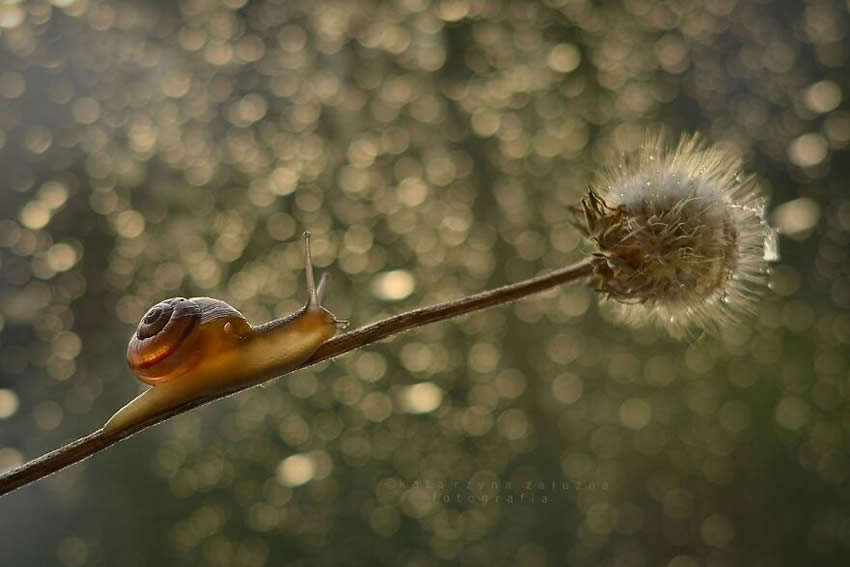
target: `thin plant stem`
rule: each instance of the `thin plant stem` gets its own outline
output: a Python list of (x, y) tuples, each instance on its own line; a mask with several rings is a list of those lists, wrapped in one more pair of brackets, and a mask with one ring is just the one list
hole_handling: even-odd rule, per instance
[[(399, 314), (335, 337), (325, 343), (304, 363), (293, 371), (301, 369), (359, 348), (404, 331), (511, 301), (564, 284), (585, 281), (593, 272), (593, 263), (591, 259), (536, 277), (470, 296)], [(113, 435), (106, 435), (102, 428), (88, 435), (25, 463), (10, 471), (0, 475), (0, 496), (83, 460), (125, 438), (174, 416), (217, 399), (225, 397), (251, 386), (242, 386), (234, 390), (192, 400), (169, 410), (160, 413), (141, 423)]]

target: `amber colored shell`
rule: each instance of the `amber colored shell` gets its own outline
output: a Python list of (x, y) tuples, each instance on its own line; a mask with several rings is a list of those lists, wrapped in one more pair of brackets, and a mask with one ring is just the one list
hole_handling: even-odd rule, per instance
[(231, 322), (234, 333), (241, 333), (250, 327), (242, 314), (226, 303), (219, 300), (203, 297), (189, 299), (178, 297), (165, 300), (151, 307), (142, 319), (128, 345), (127, 360), (132, 371), (141, 381), (152, 384), (177, 378), (190, 370), (203, 353), (204, 343), (200, 327), (218, 320)]
[(171, 374), (179, 361), (174, 355), (181, 347), (192, 331), (200, 322), (201, 309), (197, 303), (185, 298), (179, 297), (165, 300), (151, 307), (140, 322), (136, 331), (129, 343), (127, 353), (128, 364), (133, 372), (144, 382), (155, 383)]

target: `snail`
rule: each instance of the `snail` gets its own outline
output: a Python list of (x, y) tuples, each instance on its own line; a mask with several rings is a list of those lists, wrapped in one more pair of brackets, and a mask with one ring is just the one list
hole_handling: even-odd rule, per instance
[(104, 435), (118, 435), (156, 415), (174, 408), (186, 402), (210, 396), (225, 394), (286, 373), (304, 362), (346, 322), (338, 320), (320, 304), (327, 281), (327, 273), (315, 285), (309, 241), (310, 233), (304, 232), (308, 300), (302, 308), (287, 316), (253, 327), (240, 312), (225, 302), (207, 297), (167, 299), (151, 307), (143, 317), (128, 345), (127, 356), (128, 365), (137, 378), (152, 386), (115, 413), (104, 425)]

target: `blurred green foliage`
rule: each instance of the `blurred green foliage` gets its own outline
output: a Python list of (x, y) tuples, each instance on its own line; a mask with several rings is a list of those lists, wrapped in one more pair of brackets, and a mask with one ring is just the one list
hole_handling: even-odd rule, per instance
[(0, 500), (0, 554), (4, 565), (479, 565), (664, 566), (845, 565), (850, 548), (850, 384), (847, 349), (850, 338), (850, 210), (848, 4), (837, 0), (621, 0), (426, 0), (360, 1), (184, 0), (169, 2), (82, 0), (14, 1), (0, 3), (0, 463), (3, 470), (95, 429), (139, 388), (123, 364), (126, 337), (149, 305), (174, 294), (224, 298), (257, 323), (294, 310), (304, 300), (299, 232), (310, 229), (317, 264), (334, 275), (326, 303), (337, 315), (359, 325), (392, 313), (510, 282), (580, 258), (587, 247), (569, 224), (568, 210), (617, 147), (635, 145), (646, 130), (699, 131), (741, 153), (773, 197), (773, 221), (784, 231), (783, 256), (757, 318), (738, 331), (686, 345), (657, 333), (616, 326), (590, 292), (574, 287), (412, 332), (174, 419), (85, 462)]

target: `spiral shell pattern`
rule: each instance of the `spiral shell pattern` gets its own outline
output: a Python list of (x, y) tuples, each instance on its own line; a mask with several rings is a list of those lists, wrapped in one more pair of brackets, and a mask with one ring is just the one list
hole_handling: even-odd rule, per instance
[(178, 297), (165, 300), (151, 307), (140, 322), (128, 346), (127, 359), (131, 369), (143, 382), (154, 383), (166, 379), (182, 361), (182, 357), (172, 355), (182, 346), (201, 319), (201, 308), (197, 302), (186, 298)]

